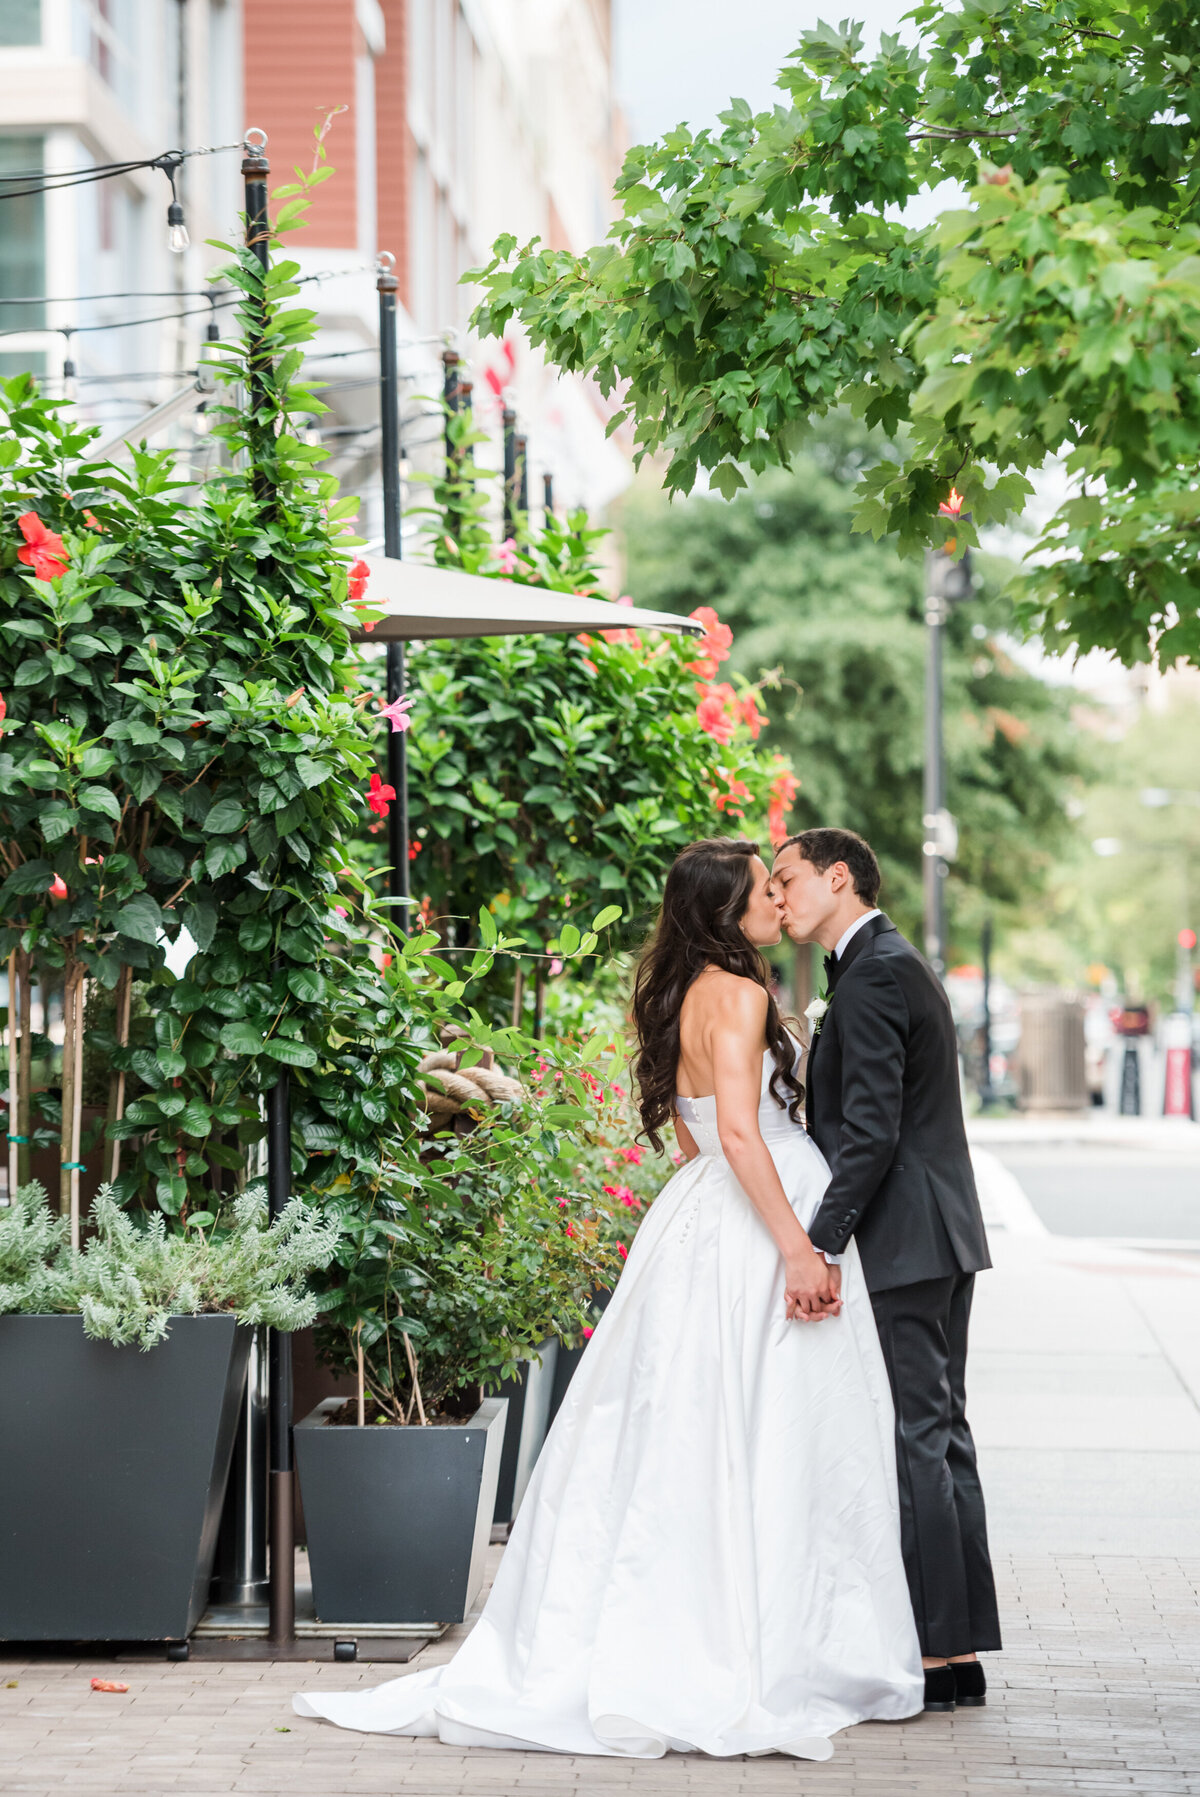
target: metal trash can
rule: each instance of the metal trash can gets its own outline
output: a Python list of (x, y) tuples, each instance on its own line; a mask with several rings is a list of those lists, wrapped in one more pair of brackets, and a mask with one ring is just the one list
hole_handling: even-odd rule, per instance
[(1018, 1056), (1018, 1075), (1021, 1109), (1030, 1112), (1069, 1112), (1087, 1109), (1090, 1102), (1086, 1077), (1085, 1056), (1084, 1003), (1076, 994), (1055, 989), (1022, 994), (1020, 1002), (1021, 1035)]

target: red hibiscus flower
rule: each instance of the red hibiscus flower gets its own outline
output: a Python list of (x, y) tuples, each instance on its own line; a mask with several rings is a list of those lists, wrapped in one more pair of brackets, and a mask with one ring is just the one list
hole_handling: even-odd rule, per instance
[(702, 729), (721, 745), (729, 744), (734, 732), (734, 721), (727, 715), (725, 700), (716, 692), (708, 694), (699, 701), (696, 710), (697, 719)]
[(49, 530), (34, 511), (30, 511), (17, 518), (18, 527), (25, 539), (25, 546), (18, 550), (18, 561), (33, 568), (37, 579), (52, 580), (66, 573), (69, 558), (61, 536)]
[(383, 783), (378, 773), (372, 773), (369, 788), (365, 795), (367, 804), (370, 810), (382, 818), (388, 815), (391, 801), (396, 798), (396, 790), (389, 784)]

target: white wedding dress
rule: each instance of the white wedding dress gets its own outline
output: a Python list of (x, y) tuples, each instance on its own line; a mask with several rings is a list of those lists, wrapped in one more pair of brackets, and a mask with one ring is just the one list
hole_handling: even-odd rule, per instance
[[(786, 1321), (783, 1266), (777, 1248), (720, 1151), (714, 1098), (679, 1098), (678, 1110), (701, 1152), (674, 1175), (648, 1211), (608, 1309), (587, 1348), (529, 1485), (485, 1610), (451, 1662), (359, 1692), (298, 1694), (295, 1711), (357, 1730), (440, 1737), (446, 1743), (648, 1758), (690, 1749), (720, 1756), (782, 1752), (820, 1761), (831, 1756), (830, 1735), (863, 1719), (905, 1719), (923, 1708), (923, 1673), (900, 1550), (891, 1395), (854, 1243), (843, 1260), (843, 1314), (813, 1324)], [(819, 1149), (767, 1093), (773, 1062), (765, 1055), (759, 1125), (797, 1215), (809, 1222), (830, 1176)]]

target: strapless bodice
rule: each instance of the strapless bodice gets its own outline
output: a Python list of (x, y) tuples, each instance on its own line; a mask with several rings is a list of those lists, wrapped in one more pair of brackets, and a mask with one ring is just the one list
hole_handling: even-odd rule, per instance
[[(721, 1157), (722, 1152), (717, 1125), (717, 1111), (715, 1094), (692, 1097), (676, 1095), (676, 1109), (702, 1155)], [(770, 1049), (764, 1049), (758, 1115), (760, 1133), (766, 1143), (804, 1136), (803, 1126), (792, 1121), (786, 1109), (781, 1109), (769, 1091), (770, 1078), (776, 1066)], [(800, 1045), (796, 1043), (796, 1062), (799, 1058)]]

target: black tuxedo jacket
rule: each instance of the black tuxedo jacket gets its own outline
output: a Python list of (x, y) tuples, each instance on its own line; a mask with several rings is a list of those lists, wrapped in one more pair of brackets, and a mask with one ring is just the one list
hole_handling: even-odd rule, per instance
[(869, 1291), (878, 1291), (985, 1268), (991, 1265), (962, 1117), (956, 1035), (947, 996), (931, 967), (883, 913), (861, 926), (829, 973), (830, 1003), (811, 1046), (807, 1071), (806, 1124), (831, 1167), (832, 1179), (808, 1233), (815, 1246), (839, 1254), (852, 1234), (858, 1246)]

